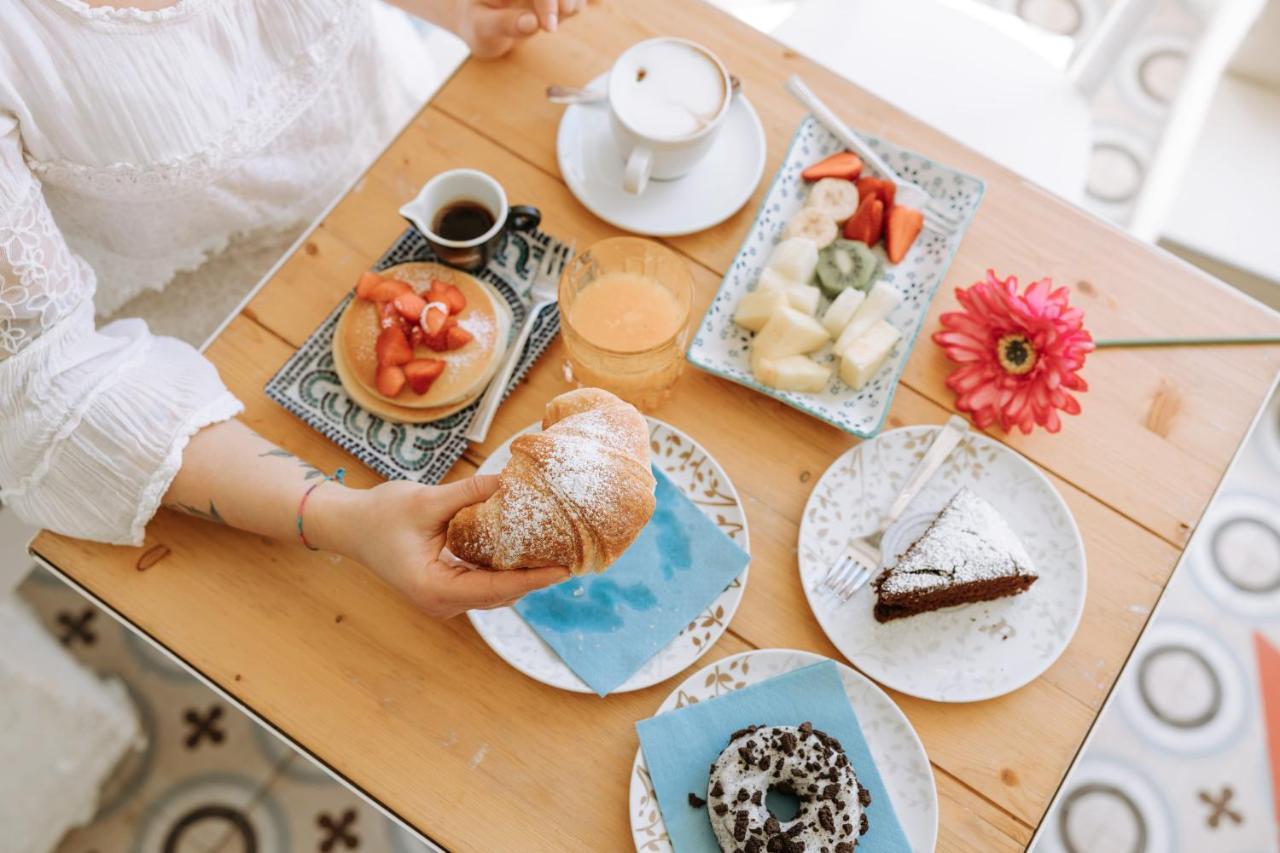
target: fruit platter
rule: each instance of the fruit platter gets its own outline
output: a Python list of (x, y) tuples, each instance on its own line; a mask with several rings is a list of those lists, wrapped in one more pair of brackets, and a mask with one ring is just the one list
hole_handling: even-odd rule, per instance
[(750, 231), (692, 341), (687, 357), (697, 367), (765, 393), (856, 435), (870, 438), (881, 428), (903, 368), (936, 292), (982, 195), (983, 182), (882, 141), (868, 140), (898, 174), (911, 177), (964, 224), (947, 236), (925, 229), (922, 212), (897, 202), (894, 176), (875, 175), (812, 117), (804, 119)]

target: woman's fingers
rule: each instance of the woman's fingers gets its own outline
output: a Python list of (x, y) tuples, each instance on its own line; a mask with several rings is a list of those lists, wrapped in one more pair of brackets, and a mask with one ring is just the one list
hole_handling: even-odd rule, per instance
[(558, 25), (559, 9), (561, 0), (532, 0), (532, 4), (542, 28), (548, 32), (555, 32)]
[(465, 507), (484, 501), (497, 490), (500, 480), (498, 475), (477, 475), (477, 476), (436, 487), (430, 498), (432, 509), (439, 513), (439, 517), (446, 519), (452, 518), (457, 512)]
[(466, 607), (485, 609), (508, 605), (528, 593), (567, 580), (570, 576), (568, 569), (561, 567), (547, 567), (504, 571), (474, 570), (464, 571), (454, 578), (455, 591)]
[(472, 22), (473, 37), (468, 39), (477, 58), (486, 59), (495, 58), (504, 54), (511, 49), (516, 40), (532, 35), (539, 29), (539, 18), (525, 4), (499, 6), (482, 5), (474, 7), (474, 16)]

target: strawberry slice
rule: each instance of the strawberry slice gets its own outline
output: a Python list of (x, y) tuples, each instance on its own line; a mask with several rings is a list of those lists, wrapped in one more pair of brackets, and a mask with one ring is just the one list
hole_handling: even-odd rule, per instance
[(420, 325), (414, 324), (409, 331), (409, 340), (411, 347), (415, 348), (427, 346), (427, 335)]
[(413, 351), (407, 335), (401, 329), (393, 327), (382, 330), (375, 345), (377, 361), (380, 366), (398, 366), (404, 364), (413, 359)]
[(836, 153), (804, 170), (801, 174), (802, 178), (807, 181), (816, 181), (823, 178), (832, 177), (848, 180), (856, 180), (861, 173), (863, 166), (862, 159), (852, 152), (846, 151)]
[(372, 301), (381, 302), (392, 302), (397, 297), (404, 293), (413, 293), (412, 287), (406, 283), (395, 279), (386, 279), (371, 289), (369, 297)]
[(433, 279), (425, 296), (429, 302), (436, 302), (447, 303), (446, 291), (450, 285), (446, 282), (437, 279)]
[(356, 294), (358, 298), (369, 300), (372, 299), (371, 294), (374, 289), (385, 280), (380, 275), (374, 272), (366, 271), (359, 277), (356, 287)]
[(853, 217), (845, 223), (843, 234), (845, 239), (861, 241), (869, 246), (873, 245), (880, 240), (883, 227), (884, 206), (877, 193), (869, 193), (866, 198), (862, 199)]
[(412, 323), (417, 323), (427, 304), (425, 300), (413, 292), (399, 294), (393, 301), (394, 306), (405, 319)]
[(408, 325), (393, 302), (378, 302), (379, 320), (379, 325), (381, 329), (394, 328), (398, 329), (407, 334), (409, 330)]
[(453, 350), (461, 348), (473, 340), (474, 336), (467, 330), (458, 326), (448, 328), (446, 335), (446, 349)]
[(441, 360), (428, 358), (415, 360), (405, 365), (403, 369), (410, 388), (417, 394), (425, 394), (446, 367), (446, 362)]
[(465, 297), (459, 289), (454, 284), (449, 284), (444, 291), (444, 300), (449, 307), (451, 314), (456, 315), (461, 313), (465, 308), (467, 303)]
[(924, 217), (920, 211), (903, 205), (897, 205), (891, 209), (888, 216), (885, 237), (885, 247), (890, 262), (896, 264), (904, 258), (922, 229)]
[(449, 315), (447, 305), (433, 302), (427, 305), (421, 316), (421, 325), (429, 336), (438, 334), (445, 328)]
[(387, 397), (395, 397), (402, 391), (406, 383), (406, 373), (401, 367), (392, 365), (382, 365), (377, 370), (375, 382), (378, 392)]
[(886, 213), (892, 209), (896, 192), (896, 184), (890, 180), (867, 177), (856, 181), (860, 203), (871, 194), (877, 195), (883, 204)]

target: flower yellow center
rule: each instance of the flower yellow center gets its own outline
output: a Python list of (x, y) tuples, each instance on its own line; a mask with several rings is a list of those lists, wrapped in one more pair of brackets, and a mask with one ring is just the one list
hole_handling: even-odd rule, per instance
[(1034, 347), (1026, 336), (1016, 333), (1004, 335), (997, 343), (996, 350), (999, 362), (1005, 371), (1012, 375), (1020, 375), (1028, 373), (1034, 368), (1037, 356)]

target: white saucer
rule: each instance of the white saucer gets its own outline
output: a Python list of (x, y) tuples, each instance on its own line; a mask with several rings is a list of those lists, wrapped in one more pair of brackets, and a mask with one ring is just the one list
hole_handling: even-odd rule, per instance
[[(672, 181), (651, 181), (643, 194), (635, 196), (622, 190), (623, 161), (611, 133), (607, 103), (567, 106), (556, 137), (558, 164), (568, 188), (587, 209), (610, 224), (633, 233), (658, 237), (677, 236), (708, 229), (736, 213), (754, 192), (762, 176), (766, 159), (766, 145), (762, 124), (753, 106), (743, 94), (738, 94), (730, 108), (719, 136), (705, 158), (685, 177)], [(604, 90), (607, 78), (607, 73), (592, 81), (588, 88)]]

